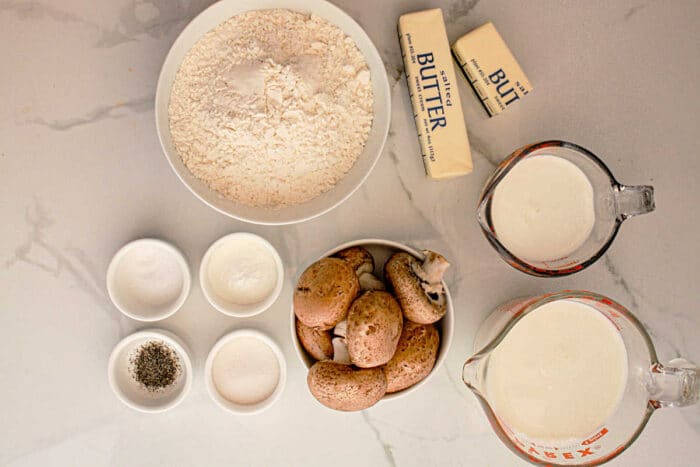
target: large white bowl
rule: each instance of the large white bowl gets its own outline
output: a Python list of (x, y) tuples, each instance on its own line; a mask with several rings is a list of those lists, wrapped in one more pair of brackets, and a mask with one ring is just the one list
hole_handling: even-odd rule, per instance
[[(439, 321), (435, 325), (440, 335), (440, 342), (435, 364), (432, 370), (424, 379), (412, 386), (397, 392), (385, 395), (379, 402), (391, 400), (404, 396), (418, 389), (430, 379), (444, 362), (452, 342), (454, 327), (454, 314), (453, 303), (447, 285), (443, 282), (447, 303), (447, 310), (444, 317)], [(425, 258), (421, 252), (398, 242), (380, 239), (361, 239), (342, 244), (324, 253), (320, 258), (331, 256), (344, 249), (355, 246), (361, 246), (367, 249), (373, 256), (375, 263), (375, 273), (378, 277), (383, 278), (383, 266), (391, 255), (401, 251), (406, 252), (420, 259)], [(304, 365), (309, 368), (316, 362), (306, 351), (301, 344), (296, 333), (294, 308), (292, 304), (291, 311), (291, 335), (297, 354)]]
[[(172, 168), (184, 184), (199, 198), (213, 208), (229, 216), (252, 223), (273, 225), (296, 223), (322, 215), (340, 204), (361, 186), (375, 165), (383, 149), (390, 123), (390, 90), (383, 62), (376, 48), (362, 28), (349, 16), (337, 7), (323, 0), (222, 0), (208, 8), (190, 22), (175, 41), (166, 58), (159, 77), (155, 100), (155, 111), (156, 125), (162, 148)], [(374, 96), (374, 119), (365, 148), (350, 171), (329, 191), (308, 202), (279, 209), (260, 208), (243, 205), (225, 198), (192, 175), (182, 161), (173, 144), (169, 124), (168, 107), (173, 81), (183, 59), (191, 47), (207, 32), (226, 20), (245, 11), (272, 8), (282, 8), (314, 14), (337, 26), (353, 39), (364, 56), (370, 70)]]

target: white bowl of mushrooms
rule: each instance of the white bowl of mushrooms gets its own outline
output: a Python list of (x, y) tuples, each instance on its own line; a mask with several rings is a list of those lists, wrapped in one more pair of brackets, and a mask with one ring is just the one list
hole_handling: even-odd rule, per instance
[(301, 361), (309, 368), (307, 383), (311, 394), (322, 404), (335, 410), (348, 411), (364, 410), (382, 400), (394, 399), (412, 392), (425, 383), (445, 359), (452, 339), (454, 314), (450, 294), (442, 278), (449, 264), (440, 254), (427, 250), (420, 252), (400, 243), (378, 239), (364, 239), (345, 243), (327, 252), (302, 273), (295, 287), (291, 318), (292, 338)]

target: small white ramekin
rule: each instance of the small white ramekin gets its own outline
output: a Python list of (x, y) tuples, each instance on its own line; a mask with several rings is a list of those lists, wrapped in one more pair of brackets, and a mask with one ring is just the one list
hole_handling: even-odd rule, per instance
[[(207, 301), (219, 311), (224, 314), (235, 317), (250, 317), (261, 313), (270, 307), (278, 298), (282, 289), (284, 281), (284, 267), (279, 254), (275, 247), (265, 239), (255, 234), (244, 232), (238, 232), (223, 236), (212, 244), (205, 253), (201, 261), (199, 274), (200, 286)], [(213, 291), (208, 279), (207, 269), (211, 258), (215, 251), (225, 243), (237, 238), (249, 238), (259, 243), (267, 249), (271, 254), (277, 268), (277, 283), (271, 294), (263, 300), (256, 303), (245, 305), (238, 304), (227, 301), (218, 295)]]
[[(131, 242), (123, 246), (113, 257), (108, 267), (106, 278), (106, 285), (109, 297), (115, 306), (125, 315), (138, 321), (151, 322), (164, 319), (172, 315), (179, 310), (189, 295), (191, 284), (191, 276), (189, 266), (185, 257), (175, 246), (162, 240), (150, 238), (143, 238)], [(182, 275), (182, 287), (180, 293), (175, 300), (167, 304), (155, 307), (144, 305), (135, 306), (126, 300), (119, 285), (116, 272), (123, 258), (130, 252), (146, 246), (159, 248), (163, 255), (169, 255), (179, 264)]]
[[(269, 337), (265, 334), (255, 329), (237, 329), (221, 337), (211, 349), (205, 362), (204, 375), (207, 390), (211, 398), (223, 409), (236, 414), (247, 415), (257, 414), (265, 410), (274, 404), (278, 400), (282, 393), (286, 384), (287, 375), (286, 362), (284, 355), (278, 345)], [(244, 404), (237, 404), (225, 398), (218, 392), (213, 379), (212, 370), (213, 362), (217, 354), (225, 345), (233, 340), (242, 337), (253, 337), (259, 339), (270, 347), (277, 358), (279, 366), (279, 378), (277, 386), (271, 395), (266, 399), (256, 404), (242, 405)]]
[[(187, 347), (178, 337), (168, 331), (156, 329), (149, 329), (134, 333), (121, 340), (114, 348), (109, 358), (108, 365), (108, 378), (110, 386), (119, 400), (128, 406), (138, 411), (150, 413), (164, 412), (178, 405), (185, 397), (191, 388), (192, 380), (192, 365)], [(161, 341), (176, 352), (180, 360), (181, 366), (181, 373), (173, 387), (161, 392), (152, 393), (142, 388), (129, 372), (129, 358), (136, 349), (149, 341)]]

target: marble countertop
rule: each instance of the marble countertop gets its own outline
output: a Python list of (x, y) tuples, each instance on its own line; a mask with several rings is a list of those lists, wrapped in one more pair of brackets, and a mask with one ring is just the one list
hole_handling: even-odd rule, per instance
[[(233, 221), (202, 204), (178, 181), (161, 153), (154, 126), (153, 101), (158, 70), (174, 38), (211, 0), (128, 0), (102, 1), (0, 0), (0, 346), (0, 398), (3, 408), (0, 426), (0, 465), (456, 465), (499, 466), (524, 465), (493, 434), (482, 411), (459, 377), (479, 323), (496, 305), (517, 296), (567, 288), (585, 288), (608, 295), (631, 309), (650, 330), (662, 362), (680, 355), (700, 363), (700, 293), (696, 273), (700, 235), (697, 133), (700, 123), (699, 2), (638, 0), (570, 2), (393, 0), (335, 0), (368, 31), (380, 50), (392, 85), (394, 118), (384, 153), (365, 185), (339, 208), (315, 220), (286, 227), (255, 226)], [(300, 265), (339, 242), (364, 237), (386, 238), (442, 251), (454, 262), (447, 279), (456, 303), (455, 339), (445, 364), (428, 384), (408, 397), (355, 414), (334, 413), (315, 403), (306, 388), (304, 370), (292, 347), (288, 320), (292, 283)], [(207, 304), (197, 285), (180, 312), (158, 325), (179, 334), (191, 346), (196, 373), (191, 394), (175, 410), (157, 415), (136, 413), (120, 403), (107, 386), (106, 361), (116, 341), (144, 325), (123, 317), (111, 304), (105, 292), (105, 271), (112, 254), (127, 241), (144, 236), (162, 237), (183, 248), (194, 271), (208, 245), (224, 233), (247, 230), (264, 236), (280, 249), (288, 276), (280, 300), (266, 313), (247, 321), (226, 317)], [(520, 145), (551, 138), (573, 141), (602, 156), (622, 183), (655, 185), (658, 210), (627, 222), (606, 257), (582, 273), (562, 279), (540, 279), (524, 275), (506, 265), (490, 247), (478, 228), (474, 211), (479, 190), (497, 162)], [(436, 183), (425, 179), (405, 84), (395, 27), (399, 14), (432, 6), (444, 8), (450, 40), (491, 19), (506, 39), (534, 85), (532, 94), (504, 114), (490, 120), (463, 81), (460, 87), (476, 170), (468, 177)], [(223, 412), (207, 396), (201, 371), (208, 349), (228, 329), (251, 325), (267, 332), (283, 346), (289, 365), (288, 385), (279, 403), (260, 416), (242, 418)], [(700, 409), (659, 409), (637, 442), (609, 465), (699, 465)]]

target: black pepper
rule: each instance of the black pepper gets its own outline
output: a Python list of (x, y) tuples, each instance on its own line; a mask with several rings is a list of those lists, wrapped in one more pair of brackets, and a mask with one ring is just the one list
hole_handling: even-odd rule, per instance
[(161, 341), (151, 341), (140, 346), (130, 360), (131, 366), (131, 374), (144, 388), (150, 391), (156, 391), (164, 389), (175, 383), (181, 371), (180, 360), (175, 351)]

